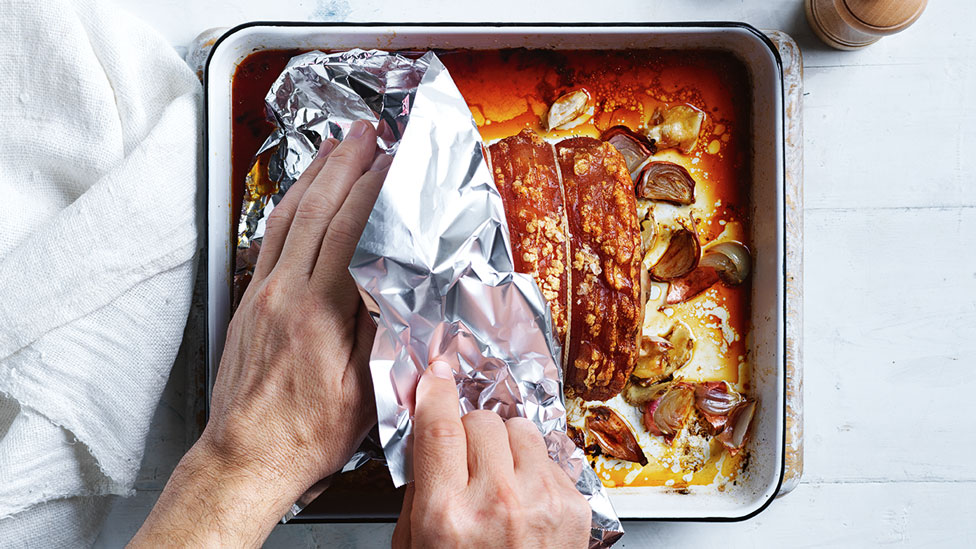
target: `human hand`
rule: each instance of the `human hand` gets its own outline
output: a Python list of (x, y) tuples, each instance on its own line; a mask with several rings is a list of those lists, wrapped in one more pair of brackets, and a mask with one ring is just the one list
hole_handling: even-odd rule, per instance
[[(270, 215), (254, 275), (230, 324), (213, 392), (210, 418), (203, 435), (181, 462), (135, 541), (167, 540), (171, 544), (184, 514), (193, 517), (193, 541), (216, 541), (218, 545), (258, 545), (294, 501), (314, 483), (341, 468), (376, 419), (367, 364), (375, 330), (347, 268), (392, 159), (376, 150), (376, 132), (369, 123), (355, 122), (341, 145), (331, 139), (324, 142), (318, 157), (286, 194)], [(200, 502), (211, 508), (203, 511), (195, 508)]]
[(457, 392), (450, 365), (435, 361), (422, 376), (417, 386), (413, 451), (414, 482), (408, 489), (393, 537), (393, 547), (587, 547), (591, 515), (589, 505), (570, 479), (548, 456), (544, 440), (536, 425), (526, 418), (514, 418), (504, 421), (494, 412), (483, 410), (473, 411), (460, 418)]

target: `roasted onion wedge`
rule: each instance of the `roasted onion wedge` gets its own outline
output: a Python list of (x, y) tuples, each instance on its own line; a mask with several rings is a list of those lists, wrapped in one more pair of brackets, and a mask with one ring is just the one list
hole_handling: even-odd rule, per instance
[(690, 153), (695, 147), (705, 116), (703, 112), (687, 105), (678, 105), (665, 109), (657, 109), (651, 117), (650, 124), (646, 135), (655, 145), (659, 149), (677, 147), (684, 154)]
[(628, 403), (634, 406), (642, 407), (650, 402), (658, 399), (666, 392), (672, 382), (670, 377), (658, 382), (650, 382), (637, 378), (632, 377), (626, 386), (622, 394), (623, 399)]
[(600, 139), (610, 144), (619, 151), (626, 161), (628, 170), (632, 173), (653, 154), (654, 150), (653, 146), (646, 137), (640, 135), (625, 126), (615, 126), (603, 132)]
[(722, 432), (714, 438), (720, 442), (726, 447), (731, 455), (736, 455), (745, 445), (748, 439), (749, 430), (756, 408), (756, 401), (752, 400), (746, 400), (741, 402), (730, 412), (725, 426)]
[(685, 302), (693, 298), (702, 293), (720, 280), (720, 276), (716, 269), (699, 265), (700, 266), (684, 276), (670, 281), (667, 294), (665, 300), (665, 305), (673, 305)]
[(568, 129), (584, 122), (592, 116), (594, 107), (591, 97), (585, 89), (578, 89), (565, 94), (554, 101), (549, 110), (546, 121), (547, 129)]
[(637, 463), (641, 465), (647, 465), (648, 461), (638, 443), (635, 436), (625, 421), (618, 414), (608, 407), (604, 406), (598, 406), (590, 408), (585, 421), (586, 428), (594, 437), (604, 454), (610, 457)]
[(701, 252), (699, 240), (694, 230), (683, 227), (672, 233), (666, 250), (650, 270), (650, 275), (653, 280), (661, 282), (667, 282), (684, 276), (692, 271), (698, 264)]
[(751, 257), (748, 249), (741, 243), (734, 241), (726, 241), (709, 246), (705, 251), (700, 262), (701, 266), (714, 268), (723, 282), (728, 285), (738, 285), (745, 281), (751, 270)]
[(676, 382), (658, 399), (648, 404), (644, 411), (643, 420), (644, 425), (650, 433), (670, 440), (685, 426), (695, 402), (695, 388), (689, 384), (681, 382)]
[(663, 161), (655, 161), (646, 164), (641, 170), (636, 181), (636, 193), (639, 197), (648, 199), (668, 202), (680, 205), (689, 205), (695, 202), (695, 182), (688, 170), (679, 164)]
[(712, 435), (719, 433), (725, 428), (730, 414), (744, 399), (741, 395), (730, 388), (726, 382), (722, 381), (699, 383), (695, 387), (695, 406), (708, 423)]

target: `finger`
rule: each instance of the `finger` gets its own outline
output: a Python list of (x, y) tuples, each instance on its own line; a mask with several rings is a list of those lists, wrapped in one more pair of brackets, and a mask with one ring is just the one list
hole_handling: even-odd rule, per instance
[(435, 361), (427, 368), (417, 385), (414, 430), (414, 476), (417, 490), (427, 497), (442, 491), (446, 493), (458, 493), (466, 487), (468, 483), (466, 438), (460, 415), (457, 391), (451, 368), (447, 363)]
[(286, 261), (290, 272), (302, 276), (308, 276), (314, 267), (322, 241), (331, 221), (338, 211), (353, 185), (371, 165), (376, 149), (375, 130), (367, 121), (355, 121), (344, 140), (331, 152), (325, 165), (307, 188), (297, 208), (281, 252), (281, 259)]
[(290, 227), (296, 210), (307, 188), (325, 165), (329, 155), (339, 142), (333, 138), (329, 138), (323, 141), (316, 158), (293, 185), (287, 191), (282, 199), (276, 206), (267, 220), (265, 233), (252, 280), (256, 281), (264, 278), (273, 268), (281, 254), (281, 250)]
[[(336, 291), (333, 295), (345, 295), (350, 293), (352, 281), (348, 268), (355, 250), (385, 179), (392, 158), (385, 154), (379, 154), (369, 170), (354, 185), (330, 224), (321, 245), (321, 249), (311, 279), (312, 285), (320, 289), (342, 288), (342, 292)], [(357, 300), (347, 301), (352, 306), (359, 301), (357, 295)], [(352, 311), (346, 310), (339, 313), (346, 314)]]
[(520, 417), (508, 419), (505, 423), (514, 466), (516, 474), (539, 474), (554, 463), (549, 457), (543, 437), (537, 426), (530, 420)]
[(411, 545), (411, 522), (410, 518), (412, 511), (415, 489), (415, 484), (409, 484), (406, 489), (402, 508), (394, 530), (391, 543), (391, 547), (395, 549), (408, 549)]
[(495, 482), (499, 479), (513, 478), (514, 473), (514, 465), (508, 439), (508, 433), (504, 423), (498, 414), (489, 410), (475, 410), (465, 415), (462, 419), (467, 437), (468, 474), (472, 481), (478, 480)]
[(358, 407), (357, 416), (361, 421), (362, 428), (366, 431), (376, 423), (376, 415), (375, 402), (373, 398), (372, 381), (369, 368), (369, 360), (376, 328), (365, 307), (361, 303), (356, 315), (356, 327), (352, 352), (342, 378), (343, 387), (347, 394), (355, 395), (360, 403)]

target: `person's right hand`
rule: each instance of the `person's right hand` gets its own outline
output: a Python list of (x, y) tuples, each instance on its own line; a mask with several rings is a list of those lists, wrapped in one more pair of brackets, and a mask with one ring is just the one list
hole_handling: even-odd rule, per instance
[(591, 515), (589, 505), (570, 479), (548, 456), (544, 440), (536, 425), (526, 418), (515, 418), (504, 421), (493, 411), (477, 410), (460, 417), (457, 391), (450, 365), (435, 361), (420, 378), (416, 394), (413, 465), (415, 482), (408, 489), (393, 537), (393, 547), (587, 547)]

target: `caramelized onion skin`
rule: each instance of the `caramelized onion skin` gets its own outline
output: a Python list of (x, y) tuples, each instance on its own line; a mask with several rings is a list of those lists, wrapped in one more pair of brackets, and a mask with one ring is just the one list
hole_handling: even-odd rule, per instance
[(722, 431), (726, 425), (729, 415), (743, 399), (741, 395), (731, 389), (725, 381), (712, 381), (697, 384), (695, 388), (695, 407), (708, 423), (710, 433), (714, 435)]
[(748, 440), (749, 430), (756, 408), (757, 404), (755, 400), (750, 399), (739, 403), (729, 414), (724, 429), (715, 438), (726, 447), (731, 455), (734, 456), (743, 449)]
[(636, 190), (637, 196), (648, 199), (668, 202), (680, 205), (689, 205), (695, 202), (695, 182), (688, 170), (679, 164), (663, 161), (653, 161), (643, 167), (638, 177)]
[(601, 134), (601, 140), (610, 144), (616, 148), (622, 155), (627, 163), (628, 170), (632, 172), (649, 158), (655, 150), (654, 145), (645, 137), (633, 131), (629, 128), (625, 126), (618, 125), (610, 128)]
[(694, 387), (688, 384), (679, 382), (673, 384), (669, 390), (659, 399), (658, 405), (653, 413), (653, 422), (661, 433), (673, 436), (683, 427), (687, 420), (694, 404)]
[(604, 454), (608, 456), (627, 461), (639, 463), (646, 466), (648, 462), (634, 435), (626, 423), (618, 414), (608, 407), (604, 406), (597, 406), (590, 408), (585, 422), (587, 430), (593, 435)]
[(650, 275), (653, 280), (661, 282), (667, 282), (684, 276), (692, 271), (699, 262), (701, 250), (699, 240), (694, 230), (683, 227), (672, 234), (667, 249), (650, 271)]

